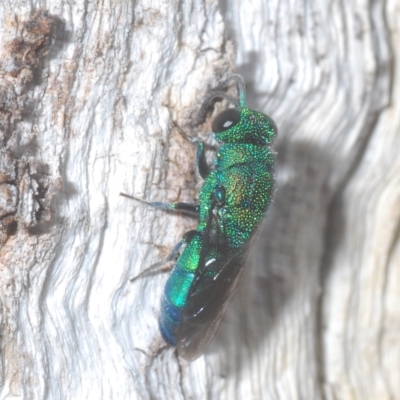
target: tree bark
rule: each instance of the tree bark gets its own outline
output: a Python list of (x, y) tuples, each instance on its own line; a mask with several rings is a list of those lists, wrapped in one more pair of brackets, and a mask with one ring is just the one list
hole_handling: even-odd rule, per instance
[[(400, 287), (400, 185), (399, 12), (395, 0), (346, 2), (233, 1), (133, 2), (47, 1), (18, 2), (6, 0), (0, 3), (1, 60), (0, 65), (0, 250), (1, 398), (55, 399), (396, 399), (400, 390), (400, 312), (397, 299)], [(271, 116), (278, 123), (277, 158), (277, 190), (236, 295), (216, 337), (204, 356), (190, 364), (178, 357), (174, 349), (165, 347), (157, 328), (159, 301), (167, 275), (161, 274), (128, 280), (167, 255), (185, 232), (197, 225), (192, 219), (155, 209), (119, 196), (121, 191), (142, 199), (172, 202), (193, 200), (201, 183), (194, 166), (195, 149), (185, 135), (210, 141), (209, 120), (199, 128), (192, 127), (205, 94), (233, 72), (235, 67), (246, 79), (248, 105)]]

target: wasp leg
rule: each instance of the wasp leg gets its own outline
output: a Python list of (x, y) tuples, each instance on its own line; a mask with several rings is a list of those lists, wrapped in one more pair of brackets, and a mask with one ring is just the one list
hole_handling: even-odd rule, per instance
[(144, 276), (152, 275), (160, 273), (167, 272), (172, 268), (171, 266), (165, 267), (165, 264), (169, 263), (172, 261), (176, 261), (180, 250), (183, 244), (189, 243), (198, 231), (192, 230), (185, 233), (180, 242), (176, 244), (167, 258), (163, 260), (152, 265), (144, 270), (134, 277), (129, 279), (131, 283)]
[[(196, 162), (200, 176), (204, 179), (206, 179), (210, 172), (210, 168), (206, 162), (205, 153), (205, 145), (202, 139), (188, 137), (181, 128), (177, 125), (175, 125), (182, 137), (189, 141), (193, 144), (197, 144)], [(214, 150), (216, 149), (214, 146), (206, 145)]]
[(206, 179), (210, 172), (210, 168), (208, 164), (207, 163), (205, 155), (204, 142), (198, 139), (197, 144), (198, 142), (197, 146), (196, 161), (197, 165), (200, 176), (204, 179)]
[(146, 204), (159, 209), (176, 211), (180, 211), (188, 214), (192, 216), (194, 215), (198, 216), (199, 212), (199, 206), (197, 205), (185, 202), (172, 203), (154, 202), (150, 202), (122, 193), (119, 195), (129, 198)]
[(169, 266), (171, 265), (165, 266), (169, 261), (165, 259), (150, 266), (144, 270), (139, 273), (139, 274), (129, 279), (131, 283), (142, 277), (154, 275), (161, 273), (167, 272), (173, 267)]
[(171, 203), (154, 202), (150, 203), (147, 204), (149, 204), (156, 208), (168, 210), (175, 210), (198, 215), (199, 211), (199, 206), (197, 205), (185, 202)]
[(175, 245), (168, 257), (167, 257), (165, 261), (171, 261), (177, 259), (177, 255), (183, 244), (187, 244), (196, 236), (197, 232), (196, 230), (192, 230), (187, 232), (183, 235), (182, 239), (179, 243)]

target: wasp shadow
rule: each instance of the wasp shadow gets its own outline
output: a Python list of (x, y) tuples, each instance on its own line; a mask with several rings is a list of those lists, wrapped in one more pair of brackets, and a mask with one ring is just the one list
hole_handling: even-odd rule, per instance
[[(315, 333), (315, 346), (320, 347), (322, 304), (321, 296), (332, 265), (332, 256), (340, 242), (345, 225), (340, 203), (340, 195), (335, 195), (333, 189), (329, 189), (326, 184), (332, 167), (332, 155), (322, 149), (313, 143), (305, 141), (295, 143), (288, 146), (282, 141), (277, 143), (277, 188), (270, 208), (255, 239), (248, 262), (234, 299), (228, 310), (214, 341), (210, 347), (210, 353), (222, 353), (221, 376), (240, 376), (238, 369), (250, 368), (252, 358), (264, 354), (268, 355), (267, 349), (286, 339), (287, 335), (299, 338), (310, 333), (305, 331), (311, 327)], [(299, 333), (287, 332), (292, 329), (298, 329)]]

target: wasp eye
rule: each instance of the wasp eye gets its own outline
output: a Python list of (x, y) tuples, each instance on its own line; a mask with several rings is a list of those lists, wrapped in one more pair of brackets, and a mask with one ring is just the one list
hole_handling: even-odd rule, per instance
[(238, 109), (234, 108), (229, 108), (216, 116), (212, 124), (212, 131), (215, 133), (219, 133), (223, 132), (237, 124), (240, 120), (240, 115), (241, 115)]

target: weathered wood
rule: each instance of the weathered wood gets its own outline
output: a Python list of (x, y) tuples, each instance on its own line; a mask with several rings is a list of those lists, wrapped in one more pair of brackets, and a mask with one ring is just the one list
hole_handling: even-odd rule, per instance
[(237, 302), (237, 309), (241, 310), (242, 337), (248, 338), (237, 351), (240, 359), (249, 359), (251, 375), (244, 369), (248, 379), (239, 379), (242, 398), (271, 399), (393, 399), (399, 397), (400, 382), (398, 378), (400, 342), (398, 338), (400, 311), (395, 298), (400, 288), (399, 273), (400, 263), (399, 254), (400, 172), (399, 145), (398, 48), (399, 12), (395, 2), (305, 2), (255, 1), (250, 5), (236, 0), (227, 10), (231, 28), (238, 43), (238, 69), (253, 86), (250, 97), (256, 106), (273, 115), (281, 131), (276, 148), (278, 152), (278, 187), (273, 208), (268, 216), (255, 267)]
[[(395, 2), (331, 2), (243, 1), (125, 2), (47, 1), (45, 12), (40, 1), (0, 3), (1, 62), (0, 67), (0, 214), (1, 394), (3, 398), (72, 399), (396, 399), (400, 390), (398, 375), (400, 360), (400, 312), (397, 299), (400, 286), (399, 216), (400, 212), (399, 56), (399, 12)], [(163, 257), (195, 222), (185, 217), (154, 210), (119, 196), (120, 191), (151, 200), (182, 201), (194, 199), (200, 181), (194, 170), (194, 148), (179, 132), (207, 137), (207, 125), (192, 131), (191, 124), (206, 92), (233, 71), (237, 48), (237, 69), (246, 79), (249, 105), (274, 117), (279, 128), (276, 196), (237, 294), (216, 337), (205, 356), (190, 364), (177, 358), (172, 349), (166, 349), (158, 332), (157, 315), (165, 274), (129, 282), (129, 278)]]

